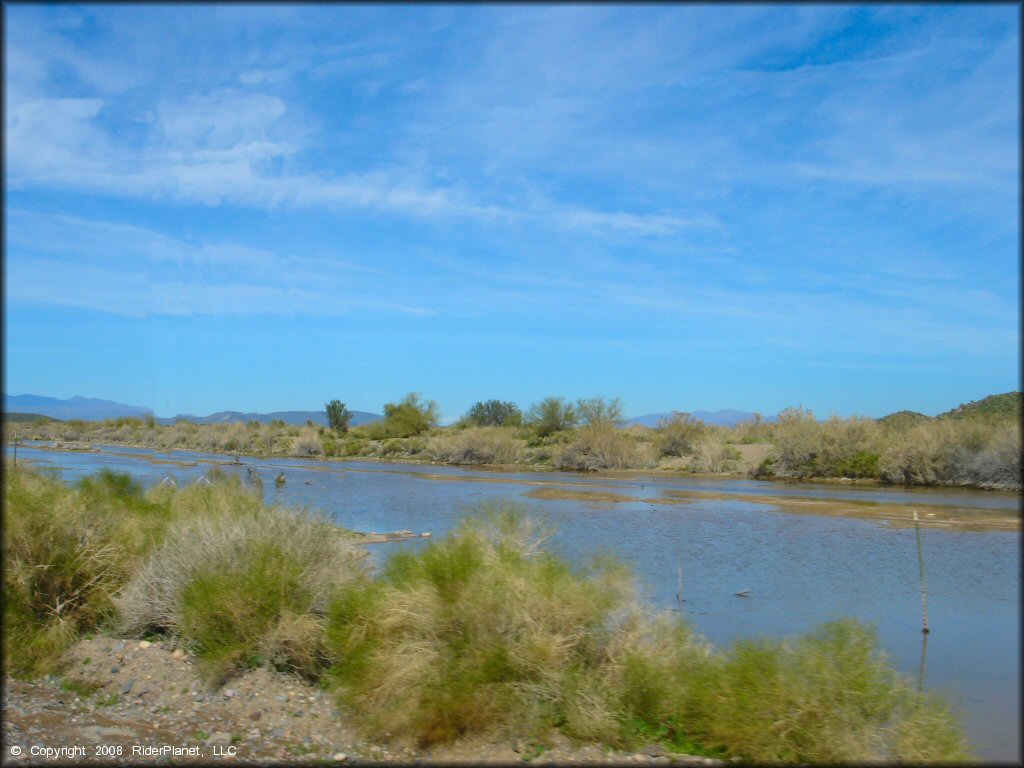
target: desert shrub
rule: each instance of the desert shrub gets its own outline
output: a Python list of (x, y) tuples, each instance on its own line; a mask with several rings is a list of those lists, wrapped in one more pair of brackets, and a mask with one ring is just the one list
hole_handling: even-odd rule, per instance
[(734, 442), (745, 444), (760, 443), (766, 443), (771, 441), (773, 430), (773, 425), (765, 421), (761, 414), (755, 413), (753, 419), (739, 423), (732, 428)]
[[(858, 762), (900, 760), (966, 760), (963, 736), (939, 698), (916, 694), (905, 679), (893, 671), (877, 648), (872, 629), (851, 620), (832, 622), (794, 641), (762, 639), (738, 642), (717, 660), (715, 673), (709, 678), (708, 705), (691, 726), (706, 745), (723, 748), (729, 755), (759, 762)], [(932, 733), (927, 739), (913, 733), (916, 727), (926, 725)]]
[(469, 410), (462, 421), (467, 426), (521, 426), (524, 415), (514, 402), (492, 399), (487, 401), (475, 403)]
[(323, 444), (315, 429), (311, 429), (307, 428), (304, 432), (293, 440), (291, 455), (302, 457), (322, 456), (324, 452)]
[(856, 417), (844, 419), (833, 416), (822, 424), (814, 420), (813, 412), (790, 408), (782, 412), (773, 431), (773, 445), (771, 470), (777, 477), (850, 477), (857, 478), (878, 477), (882, 470), (880, 460), (887, 433), (873, 419)]
[(588, 424), (578, 430), (577, 439), (563, 450), (554, 462), (558, 469), (580, 471), (645, 467), (651, 467), (654, 463), (651, 451), (639, 448), (635, 441), (611, 422), (605, 422)]
[(709, 434), (705, 436), (697, 438), (691, 448), (689, 467), (693, 472), (708, 473), (716, 473), (728, 471), (740, 457), (738, 451), (731, 446), (723, 444), (715, 434)]
[(1011, 490), (1021, 488), (1021, 435), (1019, 426), (1011, 422), (998, 422), (977, 418), (950, 419), (931, 420), (892, 436), (879, 459), (879, 474), (886, 481), (909, 484), (930, 484), (939, 483)]
[(144, 552), (158, 539), (169, 513), (165, 503), (149, 501), (142, 495), (141, 488), (126, 476), (106, 471), (80, 482), (77, 488), (65, 487), (56, 477), (48, 477), (26, 467), (4, 467), (4, 624), (8, 671), (31, 676), (55, 670), (62, 650), (81, 633), (99, 628), (113, 613), (113, 597), (126, 580)]
[(525, 441), (518, 439), (513, 430), (499, 427), (471, 427), (453, 434), (449, 434), (432, 437), (426, 447), (426, 452), (431, 460), (443, 463), (460, 465), (487, 464), (512, 464), (522, 460)]
[(343, 589), (329, 608), (327, 646), (335, 661), (328, 680), (340, 699), (372, 735), (410, 736), (423, 745), (483, 732), (545, 744), (554, 729), (576, 738), (628, 748), (654, 741), (683, 752), (763, 762), (928, 761), (965, 759), (963, 736), (940, 698), (916, 694), (877, 649), (872, 629), (851, 620), (834, 622), (795, 640), (753, 640), (717, 653), (675, 615), (649, 613), (637, 599), (629, 572), (611, 563), (597, 564), (589, 573), (575, 572), (543, 548), (546, 531), (507, 507), (465, 521), (453, 533), (418, 552), (398, 552), (371, 586)]
[(582, 398), (577, 401), (575, 412), (578, 418), (583, 424), (591, 426), (608, 423), (616, 425), (623, 419), (624, 411), (624, 405), (619, 397), (608, 401), (601, 397)]
[[(191, 511), (202, 508), (203, 514), (183, 514), (171, 524), (164, 542), (137, 571), (117, 599), (120, 629), (133, 633), (165, 632), (194, 647), (210, 677), (220, 678), (251, 661), (273, 661), (313, 676), (324, 656), (318, 649), (323, 633), (311, 632), (310, 620), (319, 625), (333, 589), (363, 578), (363, 551), (341, 529), (326, 520), (307, 513), (264, 506), (256, 495), (246, 492), (236, 483), (220, 483), (206, 487), (181, 504)], [(286, 631), (288, 626), (301, 631), (304, 641)]]
[(699, 420), (693, 418), (688, 413), (674, 412), (671, 418), (660, 422), (657, 431), (659, 456), (683, 456), (691, 454), (697, 442), (706, 432), (706, 425)]
[(527, 415), (527, 422), (541, 439), (560, 431), (571, 429), (575, 426), (578, 420), (578, 414), (571, 403), (566, 403), (561, 397), (548, 397), (531, 407)]
[(416, 553), (396, 552), (373, 589), (350, 589), (332, 605), (329, 628), (330, 648), (338, 660), (333, 674), (342, 700), (352, 707), (370, 732), (406, 734), (424, 744), (447, 740), (463, 734), (492, 731), (540, 736), (565, 718), (567, 692), (578, 672), (599, 660), (613, 614), (632, 600), (632, 583), (622, 570), (607, 563), (588, 574), (577, 573), (542, 549), (544, 535), (535, 524), (506, 508), (479, 519), (467, 519), (454, 533)]
[[(439, 415), (438, 404), (434, 401), (421, 401), (419, 393), (410, 393), (398, 403), (386, 403), (383, 408), (385, 416), (381, 426), (388, 437), (411, 437), (422, 433), (437, 425)], [(367, 424), (371, 427), (371, 432), (378, 429)]]

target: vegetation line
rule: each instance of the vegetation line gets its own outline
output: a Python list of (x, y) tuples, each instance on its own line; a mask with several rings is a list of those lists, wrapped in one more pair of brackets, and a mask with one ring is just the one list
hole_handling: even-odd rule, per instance
[[(638, 470), (695, 474), (745, 474), (756, 478), (790, 480), (829, 479), (925, 486), (941, 485), (1010, 490), (1021, 489), (1021, 392), (993, 396), (934, 418), (904, 411), (877, 420), (860, 417), (819, 421), (810, 410), (786, 408), (773, 424), (758, 417), (732, 427), (708, 425), (684, 413), (675, 413), (655, 427), (622, 426), (623, 406), (620, 400), (546, 398), (523, 414), (514, 403), (492, 400), (477, 403), (452, 427), (438, 427), (438, 405), (413, 393), (396, 403), (384, 404), (385, 419), (349, 428), (350, 411), (337, 399), (326, 405), (330, 426), (249, 423), (199, 424), (183, 421), (164, 426), (151, 419), (122, 418), (99, 422), (39, 420), (18, 422), (21, 437), (81, 448), (93, 443), (137, 446), (162, 451), (184, 449), (260, 457), (349, 458), (457, 465), (518, 467), (580, 471)], [(4, 440), (12, 441), (15, 427), (7, 421)]]

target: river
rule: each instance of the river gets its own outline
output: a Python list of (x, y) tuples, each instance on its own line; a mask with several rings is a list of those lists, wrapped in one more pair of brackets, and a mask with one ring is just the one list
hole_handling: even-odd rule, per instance
[[(321, 510), (346, 527), (360, 531), (429, 531), (436, 537), (451, 529), (462, 515), (487, 502), (513, 502), (554, 525), (553, 547), (576, 564), (598, 553), (612, 553), (632, 567), (654, 605), (676, 610), (680, 567), (683, 575), (682, 614), (710, 641), (721, 647), (741, 637), (796, 635), (832, 618), (853, 617), (873, 624), (892, 663), (906, 675), (947, 696), (962, 715), (975, 756), (985, 761), (1020, 761), (1020, 532), (922, 527), (930, 633), (922, 657), (921, 602), (915, 530), (883, 520), (785, 512), (765, 497), (850, 500), (983, 514), (996, 510), (1020, 515), (1018, 495), (953, 489), (905, 490), (901, 488), (769, 483), (751, 480), (642, 475), (603, 476), (529, 471), (507, 472), (422, 465), (243, 457), (241, 465), (227, 464), (233, 457), (186, 451), (161, 452), (107, 445), (102, 452), (57, 452), (19, 444), (18, 459), (57, 468), (67, 482), (105, 468), (129, 473), (148, 487), (172, 476), (178, 485), (194, 482), (215, 463), (228, 472), (244, 473), (250, 467), (263, 477), (266, 499)], [(376, 563), (396, 548), (425, 546), (429, 538), (370, 547)], [(278, 489), (273, 480), (282, 471), (287, 482)]]

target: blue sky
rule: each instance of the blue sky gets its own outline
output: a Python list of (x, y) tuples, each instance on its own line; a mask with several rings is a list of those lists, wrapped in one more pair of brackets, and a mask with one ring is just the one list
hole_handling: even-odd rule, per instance
[(656, 411), (737, 408), (771, 414), (795, 404), (829, 414), (879, 416), (902, 407), (934, 414), (962, 402), (1019, 388), (1019, 7), (1012, 5), (351, 6), (6, 5), (5, 392), (88, 396), (153, 407), (158, 414), (319, 409), (328, 398), (371, 412), (413, 390), (437, 401), (448, 418), (492, 396), (528, 406), (548, 395), (622, 397), (630, 416)]

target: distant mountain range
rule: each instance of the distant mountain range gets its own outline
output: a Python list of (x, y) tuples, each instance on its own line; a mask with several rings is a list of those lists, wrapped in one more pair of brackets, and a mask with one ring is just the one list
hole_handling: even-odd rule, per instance
[(4, 413), (29, 413), (42, 415), (61, 420), (79, 419), (86, 420), (101, 420), (109, 418), (129, 417), (140, 418), (153, 415), (153, 411), (148, 408), (117, 403), (112, 401), (92, 398), (74, 397), (65, 400), (29, 394), (10, 396), (4, 395)]
[[(169, 425), (181, 420), (202, 424), (257, 421), (264, 424), (278, 419), (288, 424), (303, 425), (308, 421), (324, 426), (328, 425), (325, 411), (288, 411), (265, 413), (245, 413), (234, 411), (222, 411), (203, 417), (181, 414), (168, 418), (155, 417), (151, 408), (123, 404), (112, 401), (90, 398), (74, 397), (65, 400), (28, 394), (4, 396), (4, 414), (35, 414), (61, 420), (80, 419), (90, 421), (128, 417), (141, 418), (152, 416), (158, 424)], [(354, 410), (350, 426), (356, 426), (384, 418), (380, 414)]]
[[(745, 421), (753, 421), (756, 415), (755, 413), (730, 409), (723, 409), (712, 412), (708, 411), (694, 411), (690, 413), (691, 417), (706, 424), (732, 427)], [(625, 420), (626, 425), (638, 424), (647, 427), (657, 427), (661, 421), (671, 419), (674, 413), (653, 413)], [(772, 422), (776, 420), (776, 416), (772, 416), (765, 419), (765, 421)]]

